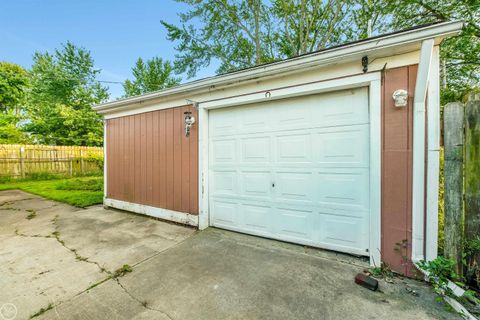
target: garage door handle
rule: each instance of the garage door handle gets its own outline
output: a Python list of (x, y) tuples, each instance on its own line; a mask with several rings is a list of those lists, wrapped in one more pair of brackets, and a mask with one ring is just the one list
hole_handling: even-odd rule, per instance
[(272, 183), (272, 187), (275, 187), (275, 183)]

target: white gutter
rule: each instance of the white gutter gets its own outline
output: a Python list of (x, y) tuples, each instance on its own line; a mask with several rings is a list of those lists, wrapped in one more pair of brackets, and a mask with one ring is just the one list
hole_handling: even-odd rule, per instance
[(178, 95), (195, 92), (196, 93), (206, 92), (212, 89), (254, 79), (295, 71), (335, 62), (341, 62), (360, 56), (367, 55), (373, 51), (377, 52), (395, 47), (399, 51), (424, 40), (434, 38), (439, 42), (445, 37), (458, 34), (462, 28), (463, 22), (454, 21), (456, 22), (447, 22), (387, 35), (322, 51), (309, 54), (262, 66), (253, 67), (246, 70), (239, 71), (191, 82), (172, 88), (126, 99), (109, 102), (94, 106), (93, 109), (99, 113), (104, 114), (127, 105), (146, 103), (146, 101), (174, 95)]
[(425, 114), (426, 98), (432, 60), (434, 44), (434, 39), (430, 39), (422, 41), (414, 95), (413, 112), (413, 162), (412, 195), (412, 261), (416, 262), (425, 259), (424, 248), (424, 243), (425, 237), (424, 232), (425, 222), (424, 220), (425, 206)]

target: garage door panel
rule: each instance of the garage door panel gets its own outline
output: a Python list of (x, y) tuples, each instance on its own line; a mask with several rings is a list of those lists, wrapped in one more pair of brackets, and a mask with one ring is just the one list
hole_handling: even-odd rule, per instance
[(354, 126), (347, 126), (325, 129), (316, 132), (312, 140), (315, 157), (315, 162), (322, 166), (330, 166), (365, 167), (369, 167), (369, 155), (368, 150), (364, 146), (368, 145), (369, 137), (369, 125), (356, 125)]
[(240, 109), (240, 117), (236, 119), (240, 121), (240, 125), (239, 130), (235, 133), (259, 133), (268, 131), (271, 124), (271, 114), (273, 111), (272, 109), (256, 106), (252, 106)]
[(305, 202), (309, 203), (313, 203), (313, 193), (314, 177), (313, 172), (276, 172), (274, 177), (275, 189), (275, 197), (277, 201), (292, 201), (292, 200)]
[(359, 124), (365, 124), (369, 122), (368, 115), (368, 96), (366, 88), (362, 88), (358, 89), (354, 89), (336, 92), (322, 95), (322, 99), (317, 99), (311, 114), (316, 124), (315, 127), (328, 127)]
[(213, 199), (210, 202), (210, 213), (212, 221), (216, 226), (228, 228), (231, 226), (235, 227), (239, 224), (237, 222), (238, 218), (237, 202), (231, 201)]
[(365, 253), (364, 249), (360, 248), (368, 248), (368, 243), (364, 240), (368, 238), (365, 237), (367, 226), (364, 219), (335, 216), (322, 214), (319, 216), (320, 220), (320, 225), (323, 232), (320, 233), (321, 237), (319, 242), (334, 244), (355, 250), (358, 249)]
[(233, 164), (238, 160), (236, 155), (237, 151), (237, 144), (235, 139), (223, 139), (221, 140), (213, 140), (211, 143), (211, 150), (210, 157), (213, 164), (219, 163), (223, 164), (227, 163)]
[(275, 217), (276, 225), (276, 233), (286, 239), (292, 241), (313, 242), (314, 229), (312, 223), (315, 216), (315, 212), (311, 210), (305, 210), (290, 208), (277, 208)]
[(369, 196), (368, 169), (338, 169), (321, 170), (318, 174), (315, 196), (321, 208), (336, 214), (353, 215), (365, 215), (369, 210)]
[(271, 158), (270, 137), (261, 136), (263, 137), (240, 138), (240, 140), (242, 153), (241, 158), (242, 162), (252, 163), (269, 163)]
[(236, 171), (213, 171), (211, 174), (211, 189), (212, 195), (234, 195), (238, 194), (237, 187), (237, 175)]
[(240, 188), (241, 194), (245, 196), (249, 196), (260, 197), (270, 199), (272, 196), (272, 190), (271, 183), (272, 179), (269, 171), (256, 171), (240, 170)]
[(271, 205), (264, 205), (250, 204), (244, 203), (239, 207), (242, 213), (240, 216), (240, 227), (245, 230), (262, 234), (268, 236), (272, 234), (272, 223), (271, 218), (272, 214)]
[(341, 251), (367, 255), (369, 232), (369, 155), (368, 90), (364, 88), (289, 99), (277, 100), (260, 104), (210, 111), (209, 124), (209, 175), (210, 221), (213, 226), (283, 240)]
[(293, 162), (297, 163), (300, 162), (304, 163), (307, 162), (311, 162), (311, 137), (309, 133), (303, 133), (301, 134), (297, 134), (281, 135), (276, 137), (276, 146), (277, 162), (280, 163), (284, 162), (289, 163)]
[(212, 137), (220, 136), (223, 137), (234, 134), (238, 131), (238, 123), (237, 118), (239, 115), (239, 111), (233, 108), (229, 108), (227, 109), (223, 109), (215, 110), (215, 112), (210, 113), (209, 120), (210, 125), (209, 135)]
[(281, 100), (275, 102), (275, 113), (273, 119), (275, 119), (274, 127), (275, 131), (279, 131), (296, 129), (301, 128), (311, 127), (311, 103), (307, 103), (310, 99), (307, 97), (301, 98), (302, 101), (303, 99), (303, 103), (298, 103), (298, 101), (287, 99), (289, 100)]

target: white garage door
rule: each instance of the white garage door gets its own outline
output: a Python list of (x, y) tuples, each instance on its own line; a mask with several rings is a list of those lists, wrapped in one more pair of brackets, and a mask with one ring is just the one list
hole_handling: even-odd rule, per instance
[(367, 255), (369, 227), (369, 123), (368, 88), (355, 89), (288, 99), (238, 107), (213, 110), (209, 111), (209, 200), (210, 224), (217, 227), (282, 240), (357, 254)]

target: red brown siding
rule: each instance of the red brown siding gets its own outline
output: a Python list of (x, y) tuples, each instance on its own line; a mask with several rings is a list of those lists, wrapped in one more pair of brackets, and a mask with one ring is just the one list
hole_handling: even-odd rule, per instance
[(198, 214), (198, 124), (193, 125), (189, 138), (184, 135), (184, 111), (191, 111), (196, 118), (196, 109), (190, 106), (180, 107), (150, 112), (107, 120), (106, 127), (107, 153), (107, 197), (113, 199), (141, 204), (193, 214)]
[[(405, 274), (410, 274), (411, 270), (410, 258), (411, 254), (412, 228), (412, 155), (413, 133), (413, 98), (417, 69), (417, 65), (385, 70), (383, 86), (382, 130), (383, 134), (382, 141), (382, 225), (382, 259), (392, 270)], [(407, 108), (395, 108), (392, 96), (393, 92), (398, 89), (406, 89), (409, 93), (409, 102)]]

